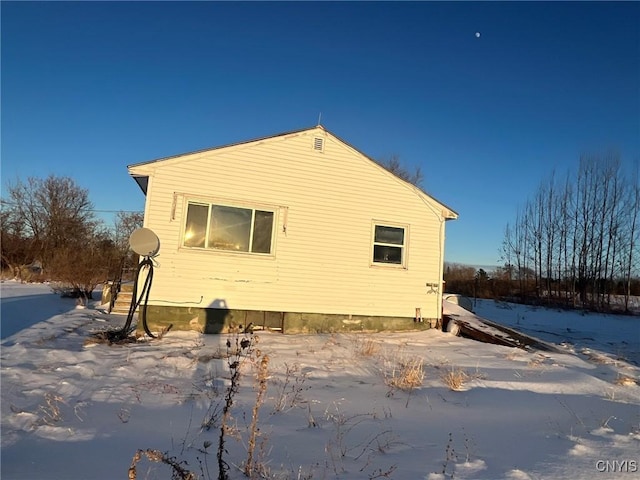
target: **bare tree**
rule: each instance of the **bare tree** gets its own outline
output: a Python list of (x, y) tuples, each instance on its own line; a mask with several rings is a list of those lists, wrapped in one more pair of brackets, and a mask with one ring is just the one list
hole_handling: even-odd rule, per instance
[(106, 280), (108, 266), (114, 256), (115, 244), (109, 237), (102, 224), (96, 219), (88, 191), (80, 187), (70, 177), (57, 177), (52, 175), (44, 179), (29, 177), (25, 183), (18, 179), (7, 187), (8, 198), (2, 200), (2, 261), (15, 270), (17, 266), (39, 263), (48, 279), (61, 282), (76, 294), (91, 297), (91, 293), (98, 283)]
[[(574, 183), (568, 175), (564, 184), (556, 182), (553, 175), (540, 185), (532, 200), (528, 200), (523, 208), (518, 211), (515, 222), (507, 225), (501, 250), (502, 258), (510, 265), (515, 266), (514, 272), (519, 276), (521, 293), (523, 293), (529, 271), (535, 274), (536, 297), (563, 299), (596, 309), (611, 309), (613, 295), (617, 292), (629, 297), (638, 271), (638, 212), (640, 208), (637, 165), (635, 175), (627, 175), (622, 171), (619, 155), (615, 153), (581, 156)], [(623, 284), (627, 287), (624, 293), (617, 287)]]
[(25, 223), (18, 218), (11, 209), (11, 205), (3, 200), (0, 215), (0, 254), (2, 269), (9, 269), (13, 277), (22, 281), (30, 264), (33, 264), (36, 257), (35, 252), (34, 241), (32, 237), (27, 236)]
[(93, 292), (96, 287), (108, 279), (113, 261), (117, 256), (117, 250), (106, 229), (96, 231), (91, 235), (84, 238), (76, 245), (69, 243), (56, 249), (50, 261), (50, 269), (53, 273), (55, 280), (61, 284), (60, 290), (67, 295), (89, 299), (93, 299)]
[(2, 209), (0, 217), (2, 267), (11, 269), (14, 276), (20, 278), (33, 264), (41, 265), (48, 279), (61, 282), (65, 291), (91, 298), (91, 293), (99, 283), (120, 274), (124, 263), (136, 264), (128, 242), (131, 232), (142, 225), (143, 217), (142, 212), (117, 212), (113, 230), (108, 230), (95, 216), (88, 190), (81, 188), (70, 177), (57, 177), (52, 175), (44, 179), (29, 177), (25, 183), (19, 179), (7, 186), (7, 198), (2, 200)]
[(129, 238), (132, 232), (143, 225), (144, 216), (143, 212), (130, 212), (118, 211), (114, 223), (114, 240), (117, 247), (123, 254), (127, 252), (129, 248)]
[(447, 292), (453, 293), (457, 293), (469, 296), (474, 296), (474, 278), (476, 271), (475, 267), (453, 263), (445, 263), (444, 280), (446, 283)]
[(387, 170), (401, 179), (418, 187), (422, 188), (423, 175), (420, 167), (417, 165), (413, 171), (408, 170), (402, 163), (398, 155), (395, 154), (388, 157), (377, 160), (377, 163)]
[(138, 256), (130, 250), (129, 242), (129, 238), (132, 232), (143, 225), (144, 216), (142, 212), (125, 212), (121, 211), (116, 214), (113, 231), (113, 237), (116, 249), (116, 256), (109, 271), (109, 278), (113, 280), (119, 281), (123, 275), (132, 277), (132, 273), (138, 260)]
[(8, 198), (2, 202), (7, 220), (6, 224), (15, 226), (11, 231), (16, 232), (16, 222), (22, 223), (19, 235), (31, 244), (32, 261), (39, 260), (46, 272), (49, 263), (58, 249), (76, 243), (89, 235), (98, 224), (93, 213), (93, 206), (89, 199), (88, 190), (81, 188), (70, 177), (56, 177), (52, 175), (44, 179), (29, 177), (26, 183), (19, 180), (7, 186)]
[(559, 283), (558, 288), (560, 292), (564, 289), (564, 300), (566, 303), (573, 302), (575, 290), (575, 283), (572, 276), (573, 272), (570, 261), (572, 254), (569, 242), (572, 230), (572, 225), (573, 211), (571, 202), (573, 186), (570, 180), (570, 176), (566, 175), (563, 192), (558, 196), (559, 233), (557, 275)]
[(625, 227), (621, 228), (628, 241), (623, 243), (626, 247), (626, 252), (624, 246), (620, 260), (621, 271), (626, 287), (624, 290), (624, 304), (625, 312), (629, 312), (629, 301), (632, 293), (631, 290), (632, 276), (634, 269), (640, 268), (638, 257), (637, 247), (640, 240), (640, 228), (638, 228), (638, 218), (640, 210), (640, 195), (639, 168), (637, 163), (633, 174), (630, 178), (630, 184), (626, 198), (624, 211), (627, 212), (627, 221)]
[(530, 209), (526, 207), (522, 210), (518, 210), (514, 224), (507, 224), (505, 231), (505, 236), (502, 247), (502, 258), (512, 275), (512, 279), (514, 274), (518, 284), (518, 294), (523, 302), (528, 294), (531, 272), (529, 260), (531, 256), (530, 251), (530, 239), (528, 226)]

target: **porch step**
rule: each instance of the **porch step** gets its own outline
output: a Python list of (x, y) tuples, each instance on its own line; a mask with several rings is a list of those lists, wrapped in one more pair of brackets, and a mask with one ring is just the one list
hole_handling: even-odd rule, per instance
[(113, 308), (111, 312), (113, 314), (128, 315), (132, 299), (133, 291), (133, 283), (122, 283), (120, 291), (118, 294)]

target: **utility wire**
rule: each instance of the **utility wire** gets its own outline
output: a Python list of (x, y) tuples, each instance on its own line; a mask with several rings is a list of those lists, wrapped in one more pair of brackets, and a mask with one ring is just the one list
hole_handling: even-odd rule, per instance
[[(117, 213), (121, 212), (126, 213), (143, 213), (143, 210), (122, 210), (100, 209), (95, 209), (81, 208), (80, 211), (83, 211), (97, 213)], [(2, 200), (2, 205), (13, 206), (19, 206), (18, 203)], [(40, 206), (36, 206), (36, 208), (45, 208)]]

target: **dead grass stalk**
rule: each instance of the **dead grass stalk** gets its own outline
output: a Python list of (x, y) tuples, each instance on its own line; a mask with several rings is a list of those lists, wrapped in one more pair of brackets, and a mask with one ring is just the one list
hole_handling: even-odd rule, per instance
[(462, 390), (465, 384), (469, 380), (469, 376), (462, 368), (451, 368), (445, 372), (441, 375), (441, 379), (446, 386), (451, 390), (456, 391)]
[(424, 380), (424, 360), (419, 357), (403, 358), (397, 362), (393, 362), (392, 367), (385, 375), (385, 383), (389, 386), (396, 389), (407, 391), (421, 386)]

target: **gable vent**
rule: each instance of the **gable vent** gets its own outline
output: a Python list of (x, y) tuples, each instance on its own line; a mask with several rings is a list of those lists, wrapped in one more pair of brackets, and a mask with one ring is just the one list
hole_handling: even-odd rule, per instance
[(313, 147), (315, 151), (319, 151), (322, 152), (324, 147), (324, 139), (319, 137), (315, 137), (314, 140), (314, 145)]

